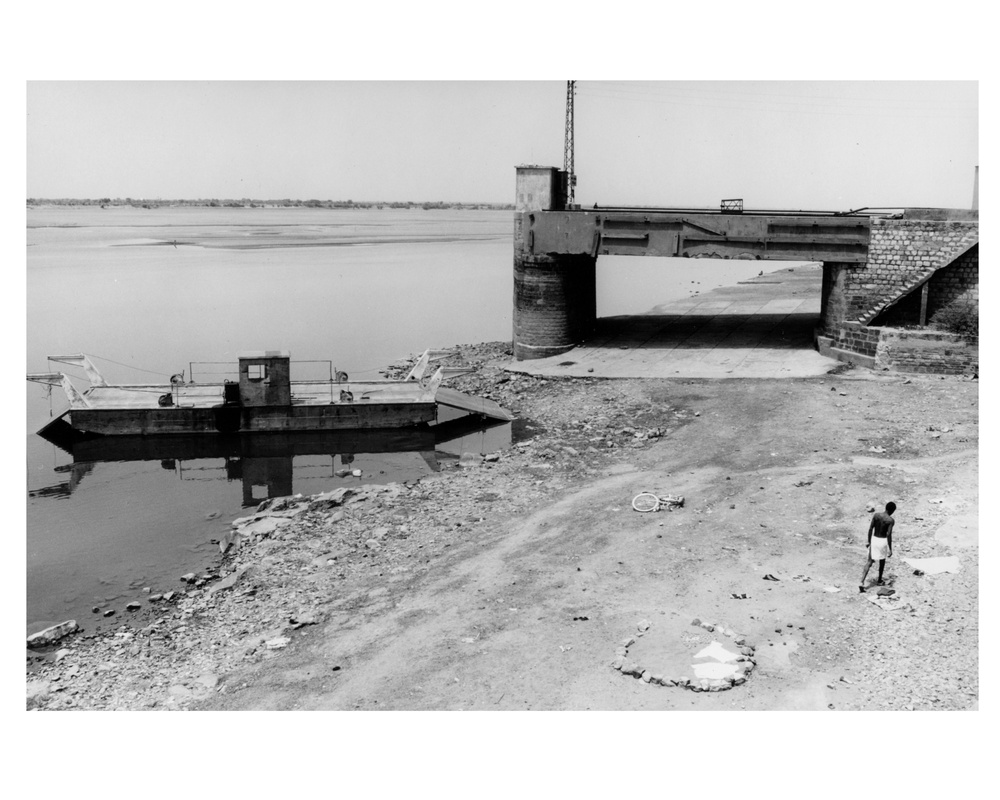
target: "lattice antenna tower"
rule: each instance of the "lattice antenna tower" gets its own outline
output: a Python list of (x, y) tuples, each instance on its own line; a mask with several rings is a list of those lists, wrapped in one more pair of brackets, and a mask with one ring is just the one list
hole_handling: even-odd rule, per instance
[(576, 180), (574, 162), (574, 101), (576, 81), (567, 81), (566, 112), (564, 152), (564, 162), (563, 169), (566, 174), (567, 186), (567, 202), (569, 206), (574, 205)]

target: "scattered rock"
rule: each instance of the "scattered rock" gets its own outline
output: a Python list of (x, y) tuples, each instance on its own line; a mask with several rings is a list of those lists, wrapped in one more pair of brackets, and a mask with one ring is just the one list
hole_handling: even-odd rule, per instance
[(26, 692), (26, 698), (29, 705), (40, 703), (47, 699), (52, 689), (52, 685), (49, 681), (37, 679), (31, 679), (27, 681)]
[(469, 468), (479, 466), (482, 461), (482, 457), (479, 453), (464, 452), (459, 461), (459, 466), (463, 468)]
[(289, 617), (289, 622), (297, 629), (305, 626), (318, 624), (319, 620), (318, 615), (313, 612), (307, 611), (299, 611)]
[(219, 681), (218, 676), (212, 673), (206, 673), (199, 676), (195, 681), (207, 689), (213, 689), (218, 685)]

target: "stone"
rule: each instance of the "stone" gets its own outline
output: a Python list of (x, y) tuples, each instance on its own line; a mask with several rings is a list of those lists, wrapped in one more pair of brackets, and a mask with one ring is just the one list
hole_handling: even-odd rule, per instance
[(278, 649), (286, 647), (290, 643), (290, 638), (285, 636), (279, 636), (264, 642), (266, 649)]
[(187, 583), (193, 583), (196, 579), (195, 573), (191, 572), (180, 577), (180, 580)]
[(213, 689), (218, 685), (219, 681), (218, 676), (212, 673), (205, 673), (197, 678), (197, 683), (208, 689)]
[(651, 623), (647, 620), (643, 620), (638, 623), (637, 627), (640, 632), (645, 632), (651, 627)]
[(480, 465), (482, 461), (482, 457), (478, 454), (470, 452), (464, 452), (459, 461), (459, 466), (463, 468), (472, 468)]
[(640, 679), (646, 683), (650, 683), (652, 676), (648, 669), (641, 672)]
[(288, 617), (290, 622), (295, 628), (300, 628), (305, 626), (318, 624), (319, 620), (318, 616), (314, 613), (307, 611), (300, 611)]
[(77, 631), (80, 628), (75, 620), (67, 620), (65, 622), (55, 625), (33, 634), (27, 637), (27, 647), (32, 648), (42, 647), (60, 640), (66, 636)]
[(657, 684), (663, 684), (664, 680), (663, 676), (659, 674), (653, 674), (651, 677), (651, 682)]
[(174, 684), (168, 688), (168, 693), (172, 699), (181, 700), (192, 698), (193, 693), (191, 689), (181, 684)]
[(211, 586), (207, 591), (210, 596), (216, 592), (226, 590), (234, 587), (238, 581), (253, 570), (252, 566), (248, 565), (240, 568)]
[(26, 693), (26, 698), (28, 702), (40, 702), (47, 699), (52, 690), (52, 684), (48, 681), (37, 679), (27, 680)]
[(366, 540), (365, 544), (366, 548), (371, 549), (380, 549), (381, 545), (377, 539), (373, 538)]
[(344, 550), (338, 550), (336, 551), (331, 551), (313, 559), (311, 563), (316, 566), (321, 567), (330, 566), (338, 559), (346, 555), (348, 551)]
[(616, 655), (616, 656), (611, 663), (611, 668), (618, 670), (622, 670), (625, 660), (624, 656), (620, 655)]
[(109, 609), (103, 613), (104, 618), (109, 618), (115, 614), (115, 610), (113, 609)]
[(135, 601), (131, 601), (126, 606), (126, 610), (131, 611), (138, 611), (141, 607), (141, 603)]

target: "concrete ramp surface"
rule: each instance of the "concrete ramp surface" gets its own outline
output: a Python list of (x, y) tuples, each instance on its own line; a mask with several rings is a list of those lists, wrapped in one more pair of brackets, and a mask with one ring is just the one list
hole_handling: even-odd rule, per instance
[(544, 376), (630, 378), (794, 378), (824, 375), (840, 363), (819, 354), (814, 347), (814, 334), (820, 320), (822, 266), (818, 264), (779, 270), (750, 281), (658, 306), (647, 314), (599, 319), (596, 334), (590, 341), (563, 354), (542, 359), (514, 362), (509, 368), (516, 372)]

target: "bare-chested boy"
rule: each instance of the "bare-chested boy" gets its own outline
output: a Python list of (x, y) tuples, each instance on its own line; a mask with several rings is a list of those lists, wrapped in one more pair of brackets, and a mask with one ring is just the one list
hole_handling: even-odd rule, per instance
[(865, 592), (865, 581), (872, 564), (877, 560), (879, 565), (877, 585), (882, 585), (885, 559), (892, 556), (892, 533), (894, 522), (892, 515), (896, 508), (895, 502), (888, 502), (885, 507), (885, 511), (875, 513), (871, 519), (868, 534), (868, 548), (867, 561), (859, 587), (860, 592)]

